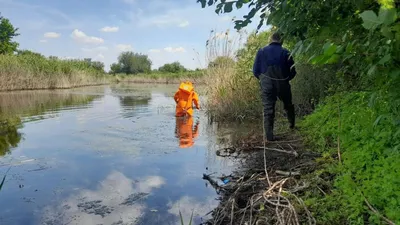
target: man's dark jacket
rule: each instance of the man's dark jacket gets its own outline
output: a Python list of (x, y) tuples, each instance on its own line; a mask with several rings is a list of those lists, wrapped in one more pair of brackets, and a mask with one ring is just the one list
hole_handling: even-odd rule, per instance
[(290, 53), (287, 49), (283, 48), (281, 44), (274, 42), (258, 50), (253, 67), (253, 73), (256, 78), (259, 79), (261, 74), (266, 74), (269, 67), (274, 66), (279, 66), (282, 70), (282, 74), (279, 75), (279, 77), (272, 77), (278, 79), (287, 78), (287, 82), (288, 81), (294, 78), (296, 74), (296, 72), (293, 59), (290, 57)]

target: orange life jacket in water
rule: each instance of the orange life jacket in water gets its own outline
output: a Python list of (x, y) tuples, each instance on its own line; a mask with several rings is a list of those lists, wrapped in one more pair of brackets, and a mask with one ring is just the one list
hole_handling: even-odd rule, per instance
[(184, 115), (192, 116), (193, 114), (193, 102), (198, 110), (200, 107), (198, 94), (194, 91), (194, 88), (191, 82), (182, 82), (179, 87), (178, 91), (174, 94), (174, 99), (177, 105), (176, 106), (176, 116), (186, 116)]
[(179, 138), (179, 144), (180, 148), (188, 148), (194, 145), (194, 140), (198, 135), (198, 129), (199, 123), (197, 122), (193, 129), (193, 117), (186, 117), (188, 118), (180, 117), (176, 117), (176, 128), (175, 133), (177, 138)]

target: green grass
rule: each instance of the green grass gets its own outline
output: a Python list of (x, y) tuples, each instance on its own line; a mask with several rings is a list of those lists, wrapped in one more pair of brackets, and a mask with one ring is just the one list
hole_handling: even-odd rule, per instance
[[(383, 224), (382, 219), (368, 207), (367, 202), (378, 212), (396, 224), (400, 223), (400, 150), (400, 130), (390, 106), (390, 102), (383, 98), (376, 99), (373, 107), (369, 105), (371, 94), (367, 92), (337, 94), (329, 98), (319, 106), (315, 112), (304, 119), (301, 125), (305, 139), (315, 150), (324, 154), (324, 158), (319, 160), (325, 165), (319, 172), (320, 177), (325, 177), (325, 183), (332, 185), (328, 189), (328, 194), (320, 196), (309, 194), (307, 202), (318, 220), (322, 224)], [(341, 164), (338, 160), (338, 151), (340, 149)]]
[(42, 56), (33, 55), (27, 54), (29, 55), (0, 55), (0, 80), (2, 81), (0, 84), (0, 91), (18, 90), (37, 89), (69, 88), (74, 87), (109, 83), (113, 78), (107, 75), (102, 71), (88, 65), (88, 63), (83, 60), (71, 60), (49, 59)]
[(182, 81), (188, 80), (193, 82), (202, 83), (204, 82), (204, 72), (202, 71), (187, 71), (189, 72), (175, 73), (170, 73), (154, 72), (147, 74), (143, 73), (132, 75), (120, 74), (116, 74), (115, 76), (118, 81), (122, 82), (145, 83), (178, 83)]

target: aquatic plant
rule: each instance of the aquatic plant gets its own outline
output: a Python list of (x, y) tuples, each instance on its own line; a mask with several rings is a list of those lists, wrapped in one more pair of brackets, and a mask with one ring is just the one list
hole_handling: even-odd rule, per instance
[[(181, 225), (185, 225), (181, 211), (179, 211)], [(188, 225), (192, 225), (193, 213), (194, 212), (192, 212)]]

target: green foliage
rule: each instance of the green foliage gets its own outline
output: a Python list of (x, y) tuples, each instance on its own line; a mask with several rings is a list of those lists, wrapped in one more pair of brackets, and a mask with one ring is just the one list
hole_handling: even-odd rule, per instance
[(14, 115), (7, 118), (0, 118), (0, 156), (3, 156), (10, 151), (10, 148), (15, 147), (16, 147), (21, 140), (21, 135), (18, 131), (18, 129), (22, 126), (20, 118)]
[(16, 53), (17, 51), (17, 55), (22, 56), (22, 55), (27, 56), (33, 56), (45, 58), (45, 56), (41, 55), (43, 54), (38, 53), (28, 50), (17, 50)]
[(115, 63), (111, 65), (111, 70), (113, 74), (119, 73), (132, 74), (145, 73), (149, 73), (151, 70), (151, 66), (152, 62), (150, 60), (147, 55), (144, 55), (139, 53), (135, 53), (130, 51), (126, 51), (121, 53), (118, 58), (118, 62), (116, 65)]
[(158, 71), (168, 73), (181, 73), (187, 71), (187, 69), (182, 65), (178, 62), (174, 62), (172, 63), (166, 64), (162, 66), (158, 69)]
[(47, 88), (68, 88), (85, 85), (99, 84), (108, 82), (107, 78), (102, 68), (103, 64), (97, 65), (97, 62), (88, 62), (88, 60), (80, 60), (76, 59), (72, 60), (62, 60), (55, 57), (47, 58), (37, 54), (26, 53), (18, 55), (0, 55), (0, 80), (3, 80), (0, 84), (0, 90), (40, 89)]
[(17, 42), (13, 42), (12, 40), (13, 38), (18, 36), (19, 34), (17, 33), (18, 29), (13, 26), (8, 19), (5, 18), (0, 15), (0, 54), (13, 54), (17, 49), (19, 45)]
[[(316, 150), (337, 154), (338, 137), (340, 137), (340, 148), (343, 164), (337, 166), (337, 175), (335, 181), (335, 186), (342, 194), (340, 205), (347, 205), (347, 220), (352, 224), (364, 224), (364, 220), (360, 220), (364, 215), (371, 224), (380, 224), (380, 218), (365, 206), (365, 198), (377, 210), (395, 223), (400, 223), (400, 193), (399, 189), (400, 181), (398, 174), (400, 170), (400, 136), (399, 128), (396, 124), (396, 118), (392, 113), (389, 98), (376, 98), (373, 108), (369, 106), (372, 93), (361, 92), (359, 93), (350, 93), (338, 94), (331, 97), (312, 114), (303, 121), (302, 126), (305, 131), (308, 141), (314, 145)], [(327, 195), (326, 200), (331, 197)], [(336, 201), (332, 199), (328, 201)]]
[(179, 83), (180, 81), (184, 81), (189, 80), (196, 83), (200, 83), (204, 82), (204, 71), (200, 70), (196, 71), (188, 71), (181, 73), (171, 73), (161, 72), (141, 73), (137, 74), (134, 76), (127, 75), (123, 74), (116, 74), (116, 76), (117, 80), (122, 81), (141, 83)]
[[(235, 20), (236, 28), (240, 29), (248, 25), (256, 14), (260, 11), (260, 25), (268, 24), (273, 26), (284, 34), (285, 40), (295, 44), (292, 53), (297, 56), (296, 61), (317, 64), (340, 64), (342, 68), (338, 71), (341, 75), (341, 83), (337, 86), (342, 86), (344, 90), (382, 89), (398, 82), (398, 77), (394, 78), (387, 76), (399, 67), (400, 59), (400, 23), (396, 22), (399, 16), (394, 0), (387, 0), (377, 2), (370, 0), (344, 1), (315, 1), (301, 0), (297, 1), (269, 0), (238, 0), (236, 5), (237, 9), (247, 4), (250, 9), (249, 13), (240, 20)], [(209, 6), (216, 4), (216, 13), (231, 12), (232, 3), (221, 0), (208, 1)], [(202, 7), (206, 7), (205, 0), (198, 0), (202, 3)]]
[(92, 61), (92, 59), (90, 58), (86, 58), (82, 61), (86, 62), (87, 66), (91, 68), (93, 68), (98, 71), (100, 72), (104, 72), (104, 63), (99, 61)]
[(121, 72), (121, 64), (117, 63), (114, 63), (110, 65), (110, 73), (115, 75), (116, 74)]

